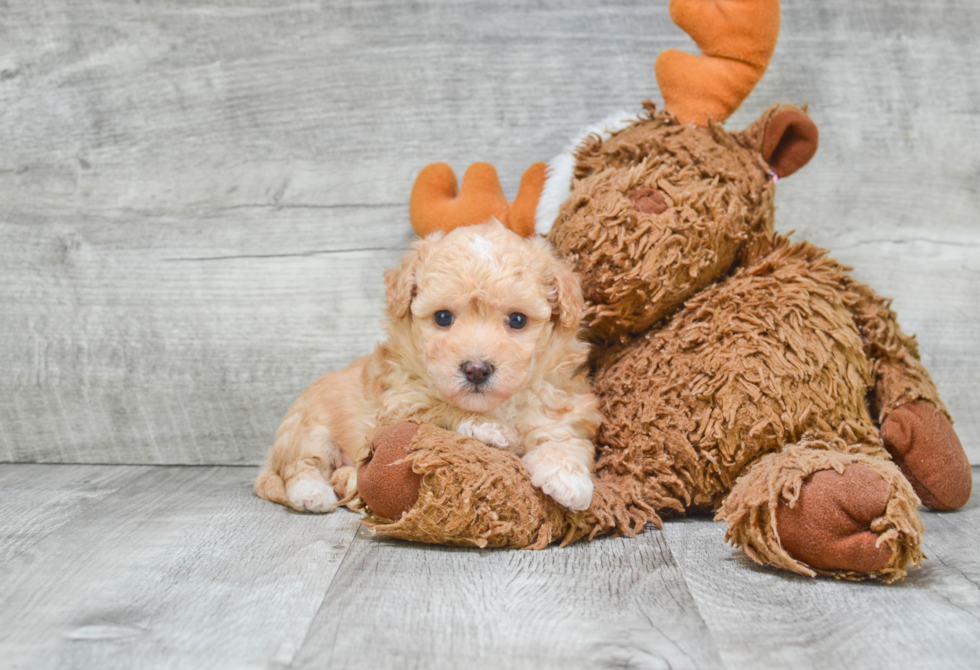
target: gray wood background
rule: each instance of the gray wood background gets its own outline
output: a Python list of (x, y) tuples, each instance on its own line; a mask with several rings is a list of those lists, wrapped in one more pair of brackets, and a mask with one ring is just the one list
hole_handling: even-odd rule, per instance
[[(666, 0), (530, 2), (329, 2), (0, 0), (0, 461), (155, 464), (250, 464), (259, 462), (288, 403), (310, 382), (371, 349), (380, 335), (383, 268), (394, 263), (411, 238), (406, 205), (414, 174), (429, 161), (446, 160), (460, 171), (476, 159), (494, 162), (511, 197), (524, 166), (553, 156), (582, 127), (658, 93), (652, 65), (661, 48), (694, 46), (669, 20)], [(980, 127), (980, 4), (975, 0), (784, 0), (781, 38), (766, 78), (727, 125), (741, 129), (773, 102), (809, 102), (822, 142), (814, 162), (779, 186), (777, 226), (829, 248), (882, 294), (893, 296), (904, 330), (918, 334), (922, 351), (974, 463), (980, 463)]]

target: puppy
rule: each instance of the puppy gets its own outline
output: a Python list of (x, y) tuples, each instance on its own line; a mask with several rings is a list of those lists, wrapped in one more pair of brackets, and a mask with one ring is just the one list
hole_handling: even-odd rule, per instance
[(398, 266), (386, 273), (387, 341), (345, 369), (325, 375), (304, 392), (287, 412), (254, 487), (259, 496), (304, 511), (326, 513), (356, 485), (354, 465), (368, 454), (370, 440), (378, 428), (399, 421), (428, 422), (522, 456), (533, 484), (571, 511), (588, 509), (593, 493), (594, 448), (592, 440), (600, 419), (586, 377), (587, 346), (578, 336), (584, 305), (577, 278), (568, 265), (556, 258), (544, 238), (523, 239), (492, 219), (489, 223), (458, 228), (448, 234), (436, 233), (416, 242)]

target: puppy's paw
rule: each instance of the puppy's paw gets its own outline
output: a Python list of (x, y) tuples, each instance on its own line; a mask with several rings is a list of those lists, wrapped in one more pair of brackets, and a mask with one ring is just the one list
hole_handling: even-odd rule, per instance
[(524, 455), (523, 461), (531, 475), (531, 482), (558, 503), (573, 511), (587, 510), (591, 503), (594, 487), (590, 471), (576, 455), (568, 453), (562, 449), (542, 446)]
[(293, 507), (298, 510), (316, 513), (329, 513), (336, 509), (335, 504), (338, 500), (333, 488), (321, 479), (315, 479), (308, 477), (298, 477), (289, 481), (287, 485), (287, 495)]
[(456, 432), (465, 437), (472, 437), (489, 446), (507, 450), (517, 447), (520, 441), (515, 432), (499, 424), (465, 419), (458, 424)]

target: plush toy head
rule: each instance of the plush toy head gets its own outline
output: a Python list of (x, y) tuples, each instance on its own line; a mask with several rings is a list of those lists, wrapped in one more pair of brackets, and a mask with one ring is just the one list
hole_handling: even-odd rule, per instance
[(575, 155), (575, 169), (571, 192), (548, 235), (560, 254), (572, 262), (580, 276), (587, 303), (586, 319), (592, 339), (609, 342), (643, 331), (678, 307), (684, 300), (727, 272), (752, 235), (766, 240), (772, 233), (774, 176), (787, 176), (806, 163), (816, 150), (817, 129), (802, 110), (792, 106), (772, 107), (743, 133), (731, 133), (711, 121), (704, 128), (680, 124), (669, 112), (659, 112), (647, 101), (645, 117), (606, 138), (592, 134), (581, 143)]

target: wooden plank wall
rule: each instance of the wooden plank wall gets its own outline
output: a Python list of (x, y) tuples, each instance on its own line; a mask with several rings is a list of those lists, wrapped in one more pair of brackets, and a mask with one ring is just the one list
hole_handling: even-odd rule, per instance
[[(694, 46), (668, 18), (665, 0), (536, 2), (250, 1), (8, 0), (0, 9), (0, 461), (111, 463), (257, 463), (290, 401), (317, 376), (369, 351), (380, 335), (383, 268), (394, 263), (411, 238), (406, 203), (414, 175), (425, 163), (445, 159), (461, 171), (475, 159), (497, 164), (506, 190), (512, 196), (524, 166), (555, 154), (582, 127), (658, 93), (651, 65), (661, 48)], [(728, 126), (742, 128), (774, 101), (807, 102), (821, 131), (821, 148), (811, 166), (780, 184), (778, 227), (828, 247), (882, 294), (893, 296), (904, 328), (915, 333), (974, 463), (980, 463), (980, 281), (980, 4), (973, 0), (784, 0), (782, 33), (770, 71)]]

